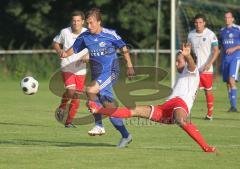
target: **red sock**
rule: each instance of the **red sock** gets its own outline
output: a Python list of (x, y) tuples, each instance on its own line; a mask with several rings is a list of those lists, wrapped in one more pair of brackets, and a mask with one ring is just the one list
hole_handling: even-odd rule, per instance
[(207, 103), (208, 111), (207, 115), (210, 117), (211, 117), (213, 113), (214, 103), (214, 98), (213, 93), (207, 93), (206, 95), (206, 99)]
[(72, 99), (71, 103), (70, 104), (69, 112), (66, 122), (66, 124), (68, 124), (72, 123), (72, 121), (74, 117), (77, 112), (77, 110), (79, 106), (79, 100), (77, 99)]
[(62, 98), (61, 103), (59, 107), (59, 108), (64, 109), (66, 108), (66, 105), (69, 100), (70, 100), (67, 95), (66, 92), (62, 95)]
[(119, 108), (103, 108), (103, 107), (99, 109), (98, 113), (109, 116), (117, 118), (130, 118), (131, 116), (131, 110), (127, 108), (123, 107)]
[(130, 109), (125, 107), (119, 108), (106, 108), (99, 106), (96, 102), (89, 100), (88, 103), (88, 107), (96, 111), (95, 112), (95, 113), (100, 114), (101, 114), (112, 117), (121, 118), (127, 118), (131, 117), (131, 111)]
[(188, 133), (188, 135), (194, 139), (200, 146), (204, 151), (207, 151), (209, 147), (207, 143), (206, 143), (198, 129), (193, 124), (189, 123), (185, 124), (183, 127), (184, 131)]

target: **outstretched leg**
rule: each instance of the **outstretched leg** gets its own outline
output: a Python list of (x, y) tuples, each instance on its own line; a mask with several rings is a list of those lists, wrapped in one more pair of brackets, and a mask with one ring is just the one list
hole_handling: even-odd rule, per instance
[(177, 124), (193, 139), (196, 141), (203, 150), (203, 151), (208, 152), (215, 152), (217, 148), (209, 146), (205, 141), (201, 134), (195, 125), (191, 123), (187, 122), (187, 117), (186, 113), (183, 109), (179, 108), (174, 110), (174, 119)]
[[(109, 116), (125, 118), (136, 117), (146, 118), (156, 122), (162, 122), (164, 114), (164, 112), (161, 106), (136, 106), (136, 107), (132, 109), (126, 108), (104, 108), (98, 107), (92, 103), (90, 101), (89, 103), (89, 107), (92, 112), (95, 112)], [(215, 147), (211, 147), (206, 143), (196, 126), (191, 123), (187, 123), (187, 115), (186, 113), (183, 109), (179, 108), (174, 110), (174, 119), (176, 123), (196, 141), (205, 152), (215, 152), (216, 148)]]

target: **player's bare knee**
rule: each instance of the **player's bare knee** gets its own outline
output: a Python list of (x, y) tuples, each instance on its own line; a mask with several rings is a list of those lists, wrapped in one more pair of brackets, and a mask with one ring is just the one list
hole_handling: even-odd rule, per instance
[(231, 77), (229, 79), (229, 84), (230, 88), (232, 88), (236, 87), (235, 79)]
[(67, 89), (67, 95), (69, 98), (73, 98), (76, 90), (74, 89)]
[(181, 109), (176, 109), (174, 112), (174, 117), (173, 115), (175, 123), (181, 127), (184, 126), (185, 122), (186, 124), (187, 118), (185, 112)]

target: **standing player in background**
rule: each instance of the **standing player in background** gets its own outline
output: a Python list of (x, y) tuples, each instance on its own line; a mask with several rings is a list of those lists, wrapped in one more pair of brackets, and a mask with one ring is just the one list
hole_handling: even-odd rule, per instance
[(133, 109), (121, 107), (123, 108), (104, 108), (100, 107), (90, 100), (88, 104), (90, 112), (97, 114), (103, 114), (108, 116), (125, 118), (136, 117), (146, 118), (156, 122), (167, 124), (173, 124), (175, 123), (181, 127), (188, 135), (194, 139), (205, 152), (215, 152), (217, 148), (209, 146), (204, 139), (195, 125), (187, 121), (189, 115), (195, 99), (199, 83), (199, 72), (195, 64), (196, 58), (191, 51), (191, 45), (187, 44), (182, 46), (182, 51), (177, 55), (176, 66), (177, 69), (180, 74), (174, 86), (172, 93), (164, 104), (160, 105), (152, 106), (137, 106)]
[(237, 90), (236, 81), (238, 81), (238, 75), (240, 63), (240, 26), (234, 24), (234, 18), (232, 12), (226, 12), (224, 16), (226, 27), (225, 27), (221, 29), (219, 34), (220, 38), (219, 37), (221, 47), (222, 63), (222, 67), (223, 81), (227, 83), (227, 86), (229, 98), (231, 106), (229, 110), (227, 111), (232, 112), (237, 112)]
[[(98, 104), (102, 105), (105, 107), (115, 107), (113, 94), (112, 89), (113, 84), (116, 83), (119, 73), (119, 65), (117, 56), (116, 49), (122, 49), (124, 56), (125, 61), (126, 59), (127, 72), (130, 77), (134, 74), (133, 66), (130, 58), (129, 51), (126, 46), (126, 44), (121, 38), (114, 30), (106, 29), (101, 26), (102, 22), (100, 10), (96, 8), (94, 8), (87, 12), (87, 22), (89, 30), (79, 36), (71, 48), (61, 55), (63, 57), (67, 57), (72, 54), (80, 52), (82, 49), (86, 48), (89, 50), (92, 81), (90, 85), (87, 86), (87, 91), (88, 99), (94, 101)], [(110, 120), (116, 129), (121, 133), (122, 137), (117, 147), (121, 148), (125, 146), (132, 141), (132, 137), (129, 133), (125, 127), (121, 118), (110, 118)], [(105, 133), (102, 123), (101, 114), (96, 114), (98, 115), (94, 115), (96, 123), (93, 129), (89, 131), (89, 135), (100, 135)]]
[(202, 14), (198, 14), (194, 17), (194, 21), (195, 29), (191, 31), (188, 35), (188, 43), (192, 43), (192, 49), (196, 55), (198, 60), (197, 65), (198, 68), (200, 73), (200, 81), (199, 85), (200, 89), (204, 89), (207, 103), (208, 111), (206, 116), (205, 117), (206, 120), (212, 120), (212, 117), (214, 105), (214, 98), (212, 89), (213, 81), (213, 67), (212, 65), (217, 58), (219, 54), (218, 41), (216, 35), (209, 29), (205, 27), (206, 25), (206, 19), (204, 15)]
[[(69, 113), (67, 119), (65, 123), (65, 127), (67, 128), (76, 127), (72, 125), (72, 121), (78, 109), (80, 100), (76, 97), (76, 93), (78, 92), (82, 92), (84, 87), (85, 78), (86, 72), (86, 63), (81, 62), (81, 58), (89, 53), (87, 49), (83, 49), (80, 53), (71, 55), (70, 57), (66, 58), (61, 58), (61, 67), (62, 75), (64, 82), (64, 83), (66, 90), (62, 97), (61, 103), (57, 110), (59, 113), (65, 109), (66, 109), (66, 104), (71, 100), (69, 109)], [(85, 16), (83, 12), (79, 11), (76, 11), (72, 13), (71, 18), (71, 26), (66, 28), (62, 29), (59, 35), (56, 36), (53, 40), (53, 47), (56, 51), (59, 56), (61, 56), (63, 52), (70, 48), (79, 35), (87, 30), (87, 29), (83, 27)]]

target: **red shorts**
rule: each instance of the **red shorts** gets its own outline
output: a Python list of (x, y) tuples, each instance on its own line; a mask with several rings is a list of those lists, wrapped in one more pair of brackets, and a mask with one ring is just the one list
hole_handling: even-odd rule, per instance
[(83, 91), (84, 87), (85, 79), (85, 75), (76, 75), (72, 73), (68, 72), (62, 72), (62, 76), (64, 81), (65, 88), (69, 88), (70, 87), (75, 86), (76, 90), (81, 91)]
[[(179, 108), (184, 110), (187, 115), (189, 114), (188, 108), (186, 104), (181, 98), (177, 97), (169, 100), (163, 104), (161, 105), (154, 106), (154, 111), (152, 115), (152, 117), (150, 117), (151, 120), (166, 124), (173, 124), (174, 122), (173, 114), (175, 110)], [(155, 118), (154, 116), (153, 118), (154, 114), (156, 115)], [(155, 111), (156, 113), (154, 113)]]
[(201, 89), (210, 90), (212, 89), (213, 81), (213, 74), (211, 73), (206, 74), (208, 73), (203, 73), (201, 74), (200, 75), (200, 79), (199, 88)]

